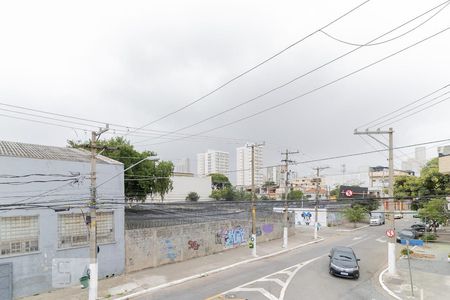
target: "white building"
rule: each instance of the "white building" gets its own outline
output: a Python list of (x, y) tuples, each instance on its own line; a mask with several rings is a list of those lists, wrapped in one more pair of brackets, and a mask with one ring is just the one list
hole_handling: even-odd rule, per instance
[[(250, 187), (252, 183), (252, 148), (245, 146), (236, 149), (236, 185), (242, 187)], [(262, 167), (263, 164), (262, 159), (263, 152), (262, 147), (254, 147), (254, 155), (255, 159), (254, 168), (254, 176), (255, 186), (261, 186), (264, 182), (264, 177)]]
[[(166, 194), (164, 198), (163, 202), (183, 202), (186, 200), (186, 196), (191, 192), (196, 192), (200, 197), (198, 201), (207, 201), (211, 200), (210, 196), (212, 192), (212, 184), (210, 176), (201, 176), (203, 177), (196, 176), (192, 173), (180, 173), (174, 172), (173, 176), (171, 177), (173, 189)], [(162, 201), (161, 197), (155, 196), (154, 195), (153, 199), (147, 197), (147, 201), (153, 201), (160, 202)]]
[(414, 158), (410, 158), (405, 161), (402, 161), (401, 166), (402, 166), (402, 170), (411, 170), (415, 172), (415, 174), (420, 174), (420, 170), (425, 166), (426, 162), (426, 148), (424, 147), (416, 147), (415, 150), (415, 154)]
[[(0, 204), (3, 208), (0, 212), (0, 299), (14, 299), (73, 285), (80, 286), (79, 278), (84, 275), (89, 265), (89, 238), (86, 215), (89, 210), (87, 206), (90, 198), (90, 189), (91, 155), (89, 151), (71, 148), (46, 146), (0, 141)], [(99, 201), (97, 213), (97, 242), (99, 246), (98, 259), (98, 268), (99, 279), (123, 273), (125, 264), (124, 227), (124, 209), (122, 204), (124, 197), (124, 185), (123, 164), (98, 154), (97, 159), (97, 193)], [(101, 204), (101, 200), (109, 201), (111, 205)]]
[(174, 172), (183, 173), (189, 173), (191, 172), (190, 167), (190, 159), (188, 158), (183, 158), (174, 161)]
[(277, 185), (279, 185), (281, 181), (283, 181), (281, 166), (273, 166), (275, 167), (271, 167), (265, 168), (265, 175), (263, 179), (264, 182), (273, 182)]
[(207, 152), (197, 154), (197, 172), (198, 176), (206, 176), (211, 174), (216, 173), (222, 174), (228, 176), (229, 170), (229, 154), (228, 152), (213, 150), (207, 150)]

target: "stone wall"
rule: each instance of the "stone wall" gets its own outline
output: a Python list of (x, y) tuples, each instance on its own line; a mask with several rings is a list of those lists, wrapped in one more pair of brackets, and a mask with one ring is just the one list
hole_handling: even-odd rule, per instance
[[(126, 272), (131, 272), (170, 263), (182, 261), (197, 257), (205, 256), (241, 246), (247, 246), (249, 238), (251, 234), (251, 221), (247, 220), (231, 219), (212, 222), (148, 228), (132, 229), (125, 231), (126, 258)], [(258, 219), (256, 231), (258, 244), (259, 243), (283, 237), (283, 230), (282, 214), (273, 214), (272, 216)], [(290, 226), (289, 234), (294, 234), (292, 221)], [(295, 219), (291, 216), (290, 220)]]

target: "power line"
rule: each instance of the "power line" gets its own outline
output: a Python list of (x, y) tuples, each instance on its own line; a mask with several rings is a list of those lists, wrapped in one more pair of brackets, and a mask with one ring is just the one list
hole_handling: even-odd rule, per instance
[(380, 42), (374, 43), (370, 43), (362, 44), (354, 43), (342, 40), (328, 33), (321, 29), (321, 33), (332, 39), (341, 43), (353, 46), (365, 47), (368, 46), (374, 46), (384, 44), (395, 40), (404, 36), (420, 27), (429, 21), (433, 18), (448, 6), (450, 1), (446, 1), (435, 7), (427, 12), (426, 13), (430, 12), (445, 4), (447, 4), (439, 10), (434, 14), (424, 21), (411, 29), (397, 36)]
[[(172, 131), (159, 135), (153, 139), (163, 138), (167, 138), (168, 135), (179, 133), (179, 132), (193, 127), (200, 124), (232, 111), (238, 108), (246, 105), (262, 98), (297, 81), (298, 80), (307, 76), (341, 59), (362, 48), (365, 45), (362, 45), (339, 56), (321, 65), (286, 82), (256, 96), (231, 107), (201, 120), (197, 121), (193, 123)], [(433, 10), (442, 5), (441, 4), (419, 15), (384, 33), (370, 40), (365, 44), (368, 44), (381, 38), (393, 32), (426, 14)], [(149, 138), (147, 139), (136, 142), (136, 144), (143, 143), (153, 138)]]
[(449, 27), (437, 32), (406, 47), (376, 61), (358, 69), (338, 78), (320, 86), (297, 96), (284, 101), (280, 103), (241, 118), (210, 129), (206, 130), (180, 138), (174, 139), (170, 141), (159, 142), (146, 145), (147, 146), (152, 146), (166, 143), (176, 141), (183, 140), (197, 135), (202, 134), (226, 127), (256, 116), (280, 107), (289, 103), (297, 100), (338, 82), (360, 72), (386, 60), (407, 50), (414, 47), (447, 31), (450, 27)]
[(311, 33), (310, 33), (298, 40), (266, 59), (259, 63), (236, 76), (204, 95), (187, 104), (148, 123), (138, 128), (138, 130), (146, 127), (162, 120), (183, 110), (199, 102), (220, 90), (233, 82), (249, 73), (270, 61), (279, 56), (288, 50), (324, 29), (330, 26), (346, 16), (359, 8), (371, 0), (367, 0), (353, 8), (337, 18), (325, 25)]
[(361, 125), (356, 128), (359, 129), (363, 127), (365, 127), (374, 123), (380, 120), (404, 109), (422, 100), (427, 98), (432, 95), (450, 86), (450, 84), (447, 84), (442, 87), (441, 87), (422, 97), (412, 102), (397, 109), (393, 111), (383, 115), (371, 121)]

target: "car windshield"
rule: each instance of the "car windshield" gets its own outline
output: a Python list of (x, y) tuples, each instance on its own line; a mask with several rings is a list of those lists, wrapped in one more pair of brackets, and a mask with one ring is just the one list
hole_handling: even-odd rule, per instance
[(348, 261), (352, 261), (353, 259), (353, 257), (351, 253), (341, 252), (335, 252), (333, 256), (333, 258), (337, 260)]

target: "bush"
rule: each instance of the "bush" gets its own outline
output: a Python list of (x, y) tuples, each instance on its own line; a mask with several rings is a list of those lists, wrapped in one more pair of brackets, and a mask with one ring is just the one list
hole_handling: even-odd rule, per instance
[(191, 192), (186, 196), (185, 200), (186, 198), (186, 201), (191, 201), (195, 202), (199, 200), (200, 197), (199, 196), (196, 192)]
[(426, 234), (420, 238), (423, 240), (426, 241), (433, 241), (437, 239), (437, 238), (435, 234)]
[[(403, 248), (401, 251), (401, 255), (408, 255), (408, 251), (407, 248)], [(410, 248), (409, 253), (410, 255), (414, 253)]]

